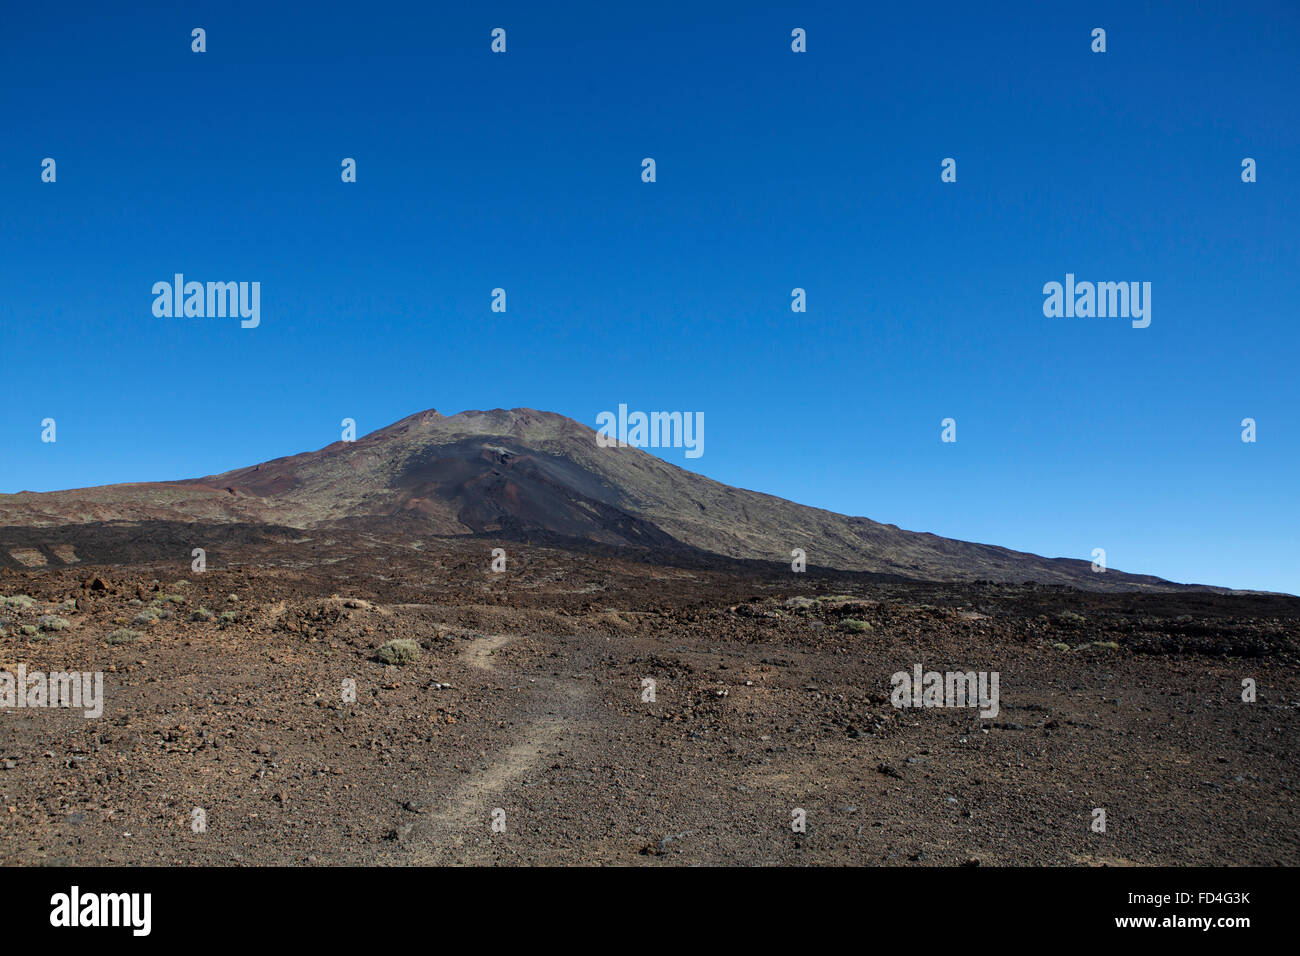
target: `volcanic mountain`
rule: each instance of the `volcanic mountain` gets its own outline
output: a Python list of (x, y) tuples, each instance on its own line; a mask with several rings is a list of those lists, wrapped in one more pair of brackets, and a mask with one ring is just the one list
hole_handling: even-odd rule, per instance
[(793, 548), (805, 550), (809, 567), (875, 572), (936, 581), (1042, 582), (1103, 590), (1177, 587), (1155, 577), (1093, 572), (1088, 561), (1047, 558), (994, 546), (964, 542), (808, 507), (766, 494), (731, 487), (688, 471), (633, 447), (598, 447), (594, 429), (557, 414), (526, 409), (496, 410), (443, 415), (429, 409), (356, 440), (208, 477), (178, 481), (122, 484), (53, 492), (0, 495), (0, 545), (42, 547), (30, 534), (87, 525), (121, 529), (121, 523), (181, 522), (187, 525), (256, 525), (298, 529), (364, 530), (408, 540), (422, 536), (483, 534), (508, 539), (789, 564)]

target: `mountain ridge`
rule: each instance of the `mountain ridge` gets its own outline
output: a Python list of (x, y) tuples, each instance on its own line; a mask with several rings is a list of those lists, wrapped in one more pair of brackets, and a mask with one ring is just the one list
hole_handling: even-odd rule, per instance
[(925, 580), (1059, 583), (1096, 590), (1182, 587), (1152, 576), (1092, 571), (1089, 561), (1039, 556), (994, 545), (961, 541), (792, 502), (766, 493), (733, 487), (687, 470), (634, 447), (598, 447), (594, 429), (559, 414), (527, 408), (495, 409), (444, 415), (432, 409), (417, 412), (356, 439), (207, 476), (164, 482), (134, 482), (59, 491), (0, 495), (0, 526), (40, 527), (120, 521), (184, 521), (202, 523), (254, 523), (307, 529), (383, 522), (398, 515), (413, 518), (424, 533), (440, 535), (545, 533), (596, 544), (665, 550), (685, 548), (737, 559), (790, 563), (792, 549), (804, 549), (809, 566), (893, 574)]

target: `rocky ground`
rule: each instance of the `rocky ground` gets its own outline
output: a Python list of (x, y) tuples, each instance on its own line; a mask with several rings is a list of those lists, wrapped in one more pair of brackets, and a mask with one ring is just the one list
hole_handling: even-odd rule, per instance
[[(490, 539), (431, 539), (400, 550), (363, 534), (296, 542), (266, 541), (220, 555), (200, 574), (183, 562), (0, 571), (0, 669), (103, 671), (106, 701), (102, 718), (56, 709), (0, 709), (0, 864), (684, 864), (1095, 865), (1300, 863), (1297, 753), (1300, 733), (1300, 598), (1212, 593), (1095, 594), (1062, 587), (913, 584), (860, 574), (799, 573), (743, 565), (676, 567)], [(894, 708), (890, 676), (920, 664), (926, 669), (999, 672), (1000, 714), (983, 720), (973, 708)], [(413, 640), (419, 657), (403, 664), (382, 663), (386, 643)], [(492, 547), (506, 549), (507, 571), (491, 572)], [(1242, 702), (1243, 679), (1256, 681), (1257, 701)], [(1095, 807), (1106, 810), (1106, 832), (1092, 831)], [(806, 832), (792, 829), (795, 810), (805, 811)]]

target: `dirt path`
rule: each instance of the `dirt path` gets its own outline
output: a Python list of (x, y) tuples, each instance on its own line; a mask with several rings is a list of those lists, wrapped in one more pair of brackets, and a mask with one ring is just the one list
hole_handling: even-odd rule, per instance
[[(550, 678), (525, 678), (521, 686), (528, 687), (527, 698), (518, 701), (529, 715), (517, 740), (504, 750), (488, 757), (488, 766), (470, 776), (449, 793), (441, 791), (428, 792), (425, 802), (428, 808), (401, 836), (401, 849), (390, 862), (408, 865), (427, 865), (483, 862), (490, 859), (494, 825), (510, 827), (511, 790), (521, 785), (529, 772), (552, 761), (581, 726), (589, 721), (587, 692), (574, 680)], [(519, 635), (501, 634), (474, 639), (461, 655), (467, 666), (478, 671), (505, 672), (494, 659), (494, 652), (516, 639)]]
[(513, 639), (513, 635), (504, 634), (474, 639), (466, 650), (464, 655), (470, 667), (481, 670), (489, 670), (494, 668), (495, 663), (491, 658), (495, 651), (509, 643)]

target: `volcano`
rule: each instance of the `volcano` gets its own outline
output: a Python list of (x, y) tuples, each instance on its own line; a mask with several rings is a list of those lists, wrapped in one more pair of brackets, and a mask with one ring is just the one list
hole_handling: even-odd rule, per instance
[[(62, 530), (92, 525), (123, 542), (132, 524), (219, 525), (366, 531), (402, 540), (428, 536), (484, 535), (581, 547), (628, 549), (660, 555), (790, 564), (793, 550), (802, 549), (809, 567), (881, 573), (917, 580), (1063, 584), (1093, 590), (1178, 588), (1158, 578), (1109, 570), (1097, 574), (1088, 561), (1042, 557), (997, 546), (959, 541), (802, 505), (758, 492), (731, 487), (679, 467), (634, 447), (600, 447), (594, 429), (558, 414), (522, 409), (463, 412), (449, 417), (425, 410), (355, 440), (215, 475), (188, 480), (122, 484), (53, 492), (0, 495), (1, 560), (16, 567), (13, 549), (22, 551), (38, 564), (60, 565), (67, 552), (55, 546)], [(80, 550), (92, 546), (79, 535)]]

